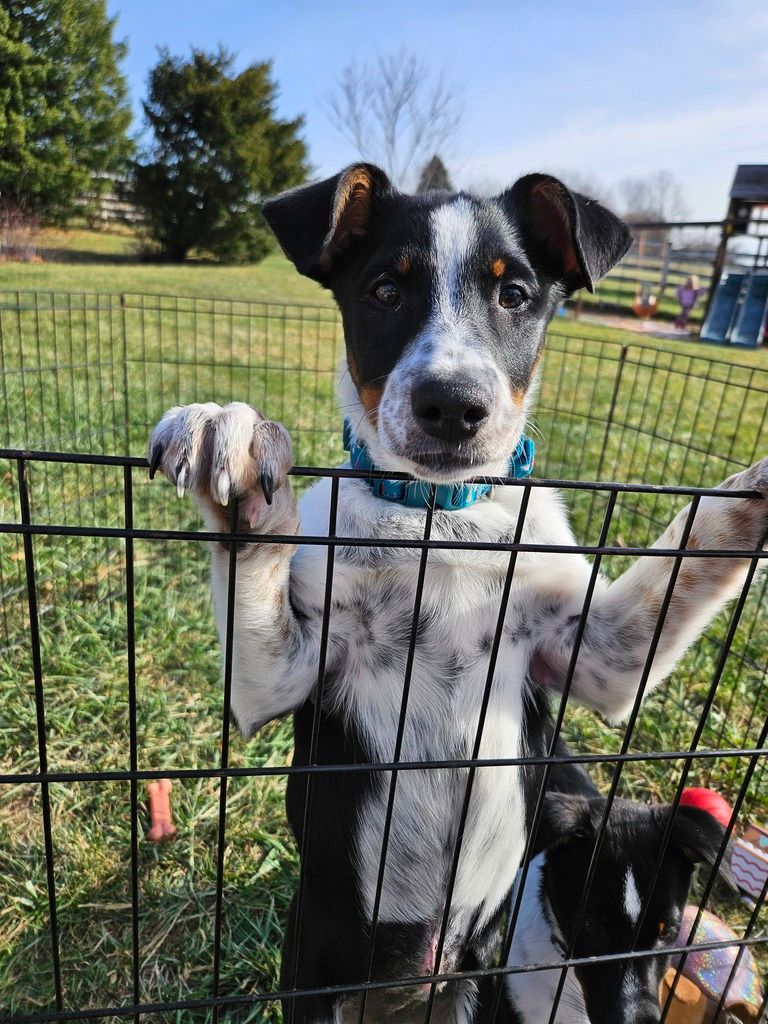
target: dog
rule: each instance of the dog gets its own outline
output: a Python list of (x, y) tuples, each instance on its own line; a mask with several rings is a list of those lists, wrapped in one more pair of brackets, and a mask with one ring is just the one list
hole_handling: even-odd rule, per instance
[[(606, 803), (586, 772), (576, 764), (562, 764), (545, 797), (541, 825), (535, 840), (507, 964), (511, 967), (559, 962), (573, 945), (573, 957), (584, 958), (657, 949), (658, 955), (579, 966), (568, 970), (553, 1024), (658, 1024), (661, 1018), (660, 985), (670, 961), (664, 950), (687, 940), (678, 934), (689, 891), (694, 864), (701, 862), (713, 867), (725, 842), (725, 829), (713, 816), (697, 808), (644, 803), (618, 799), (613, 802), (602, 830), (599, 853), (586, 903), (582, 903), (589, 867), (605, 815)], [(509, 1012), (500, 1014), (497, 1024), (548, 1024), (563, 970), (557, 969), (507, 974), (505, 981)], [(735, 888), (726, 858), (718, 867), (723, 880)], [(560, 740), (556, 753), (570, 755), (570, 749)], [(655, 884), (653, 878), (668, 833)], [(510, 906), (519, 898), (516, 890)]]
[[(530, 488), (522, 521), (522, 487), (471, 488), (466, 480), (505, 477), (523, 436), (548, 322), (568, 294), (593, 284), (623, 257), (630, 243), (629, 229), (615, 215), (546, 174), (529, 174), (493, 200), (435, 191), (412, 197), (398, 192), (379, 168), (361, 162), (328, 179), (281, 194), (264, 204), (263, 214), (298, 271), (331, 289), (341, 311), (347, 352), (340, 398), (349, 418), (353, 464), (409, 476), (416, 482), (341, 479), (334, 530), (336, 546), (328, 621), (324, 625), (327, 549), (297, 536), (328, 535), (332, 482), (326, 478), (303, 495), (300, 514), (287, 476), (294, 460), (287, 430), (242, 402), (170, 408), (151, 434), (148, 463), (197, 500), (208, 531), (236, 530), (254, 536), (237, 551), (232, 598), (231, 711), (246, 738), (270, 719), (293, 713), (296, 765), (426, 761), (469, 759), (483, 714), (479, 759), (544, 756), (550, 691), (562, 688), (578, 635), (592, 568), (583, 555), (521, 552), (516, 560), (487, 703), (483, 697), (510, 557), (497, 543), (575, 544), (560, 498), (550, 488)], [(298, 1024), (356, 1019), (361, 998), (320, 989), (484, 968), (498, 955), (500, 923), (519, 863), (542, 769), (528, 765), (477, 768), (464, 816), (467, 768), (316, 773), (306, 814), (307, 776), (293, 773), (287, 787), (287, 816), (303, 854), (301, 913), (295, 900), (287, 925), (282, 960), (281, 988), (313, 990), (311, 995), (286, 997), (286, 1016)], [(614, 582), (596, 581), (570, 686), (572, 696), (616, 721), (633, 705), (673, 561), (647, 557)], [(660, 682), (714, 614), (743, 586), (749, 560), (686, 559), (661, 634), (646, 689)], [(768, 459), (723, 485), (758, 490), (763, 499), (703, 498), (687, 546), (755, 550), (768, 530)], [(428, 1000), (434, 1021), (469, 1022), (480, 1012), (472, 978), (441, 985), (377, 988), (365, 996), (367, 1019), (421, 1020)], [(225, 643), (231, 543), (213, 545), (212, 586), (219, 633)], [(684, 535), (688, 512), (683, 510), (657, 542), (673, 549)], [(420, 555), (431, 500), (431, 539), (449, 544)], [(461, 844), (449, 908), (445, 907), (454, 854)], [(492, 545), (482, 550), (450, 549), (457, 541)], [(297, 537), (296, 545), (269, 542), (269, 536)]]

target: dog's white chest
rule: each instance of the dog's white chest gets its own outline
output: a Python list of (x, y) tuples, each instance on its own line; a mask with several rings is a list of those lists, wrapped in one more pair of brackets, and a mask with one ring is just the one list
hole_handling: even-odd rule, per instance
[[(379, 775), (373, 792), (360, 815), (357, 849), (360, 890), (368, 917), (372, 912), (382, 856), (387, 804), (394, 785), (394, 803), (386, 851), (380, 915), (384, 921), (440, 923), (454, 856), (460, 857), (451, 904), (452, 931), (461, 932), (479, 911), (481, 919), (491, 915), (510, 887), (524, 842), (524, 812), (518, 768), (490, 767), (471, 771), (466, 768), (417, 769)], [(476, 749), (481, 709), (487, 678), (487, 659), (463, 668), (461, 678), (444, 675), (439, 658), (428, 664), (416, 657), (398, 760), (408, 762), (470, 759)], [(521, 684), (503, 665), (494, 678), (478, 752), (480, 758), (516, 757), (520, 752), (522, 710), (520, 706)], [(374, 759), (387, 762), (395, 758), (403, 679), (395, 686), (395, 671), (390, 680), (372, 679), (369, 708), (359, 706), (361, 722), (367, 719), (366, 744)], [(463, 814), (466, 818), (459, 847), (459, 828)]]
[[(498, 552), (491, 558), (474, 552), (429, 553), (413, 652), (408, 666), (419, 566), (419, 552), (385, 549), (379, 554), (351, 548), (337, 551), (327, 661), (331, 678), (324, 697), (354, 722), (373, 761), (431, 762), (448, 760), (514, 758), (522, 753), (524, 684), (529, 656), (526, 640), (512, 637), (516, 603), (511, 600), (478, 740), (508, 555)], [(394, 802), (386, 850), (379, 914), (381, 921), (440, 925), (461, 821), (465, 815), (451, 909), (451, 934), (458, 936), (471, 926), (481, 926), (499, 906), (512, 884), (525, 842), (524, 802), (519, 768), (512, 766), (477, 768), (404, 769), (396, 774), (378, 773), (368, 799), (361, 809), (355, 846), (361, 902), (368, 917), (373, 913), (382, 857), (387, 805), (394, 785)], [(294, 587), (304, 607), (320, 607), (325, 579), (325, 551), (301, 547), (293, 566)], [(304, 512), (304, 531), (321, 533), (324, 523), (308, 521)], [(310, 500), (310, 514), (323, 503)], [(399, 741), (399, 726), (404, 706), (405, 714)]]
[[(532, 861), (528, 874), (520, 912), (508, 961), (508, 966), (522, 966), (547, 963), (556, 964), (562, 957), (552, 940), (552, 927), (543, 914), (540, 898), (543, 857), (540, 855)], [(545, 971), (510, 973), (506, 978), (507, 990), (524, 1024), (547, 1024), (559, 985), (562, 971), (556, 967)], [(555, 1024), (588, 1024), (589, 1020), (582, 990), (572, 968), (567, 973), (555, 1018)]]

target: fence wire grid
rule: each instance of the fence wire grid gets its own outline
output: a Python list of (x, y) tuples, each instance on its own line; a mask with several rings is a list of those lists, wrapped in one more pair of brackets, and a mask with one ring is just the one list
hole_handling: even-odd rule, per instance
[[(333, 395), (344, 340), (334, 308), (160, 296), (0, 292), (0, 638), (0, 1019), (15, 1024), (63, 1020), (210, 1021), (282, 1020), (280, 1005), (308, 991), (278, 989), (278, 949), (291, 895), (301, 885), (298, 854), (284, 820), (283, 797), (287, 775), (345, 771), (387, 773), (453, 768), (471, 778), (484, 767), (558, 762), (558, 758), (479, 759), (480, 727), (472, 757), (446, 762), (290, 766), (291, 732), (286, 721), (270, 723), (247, 743), (230, 734), (231, 629), (225, 646), (223, 699), (220, 652), (209, 605), (207, 540), (252, 542), (254, 538), (201, 533), (197, 513), (168, 486), (147, 483), (147, 434), (168, 406), (196, 401), (245, 400), (288, 427), (295, 446), (294, 489), (330, 477), (333, 514), (342, 478), (341, 423)], [(537, 439), (536, 479), (498, 484), (523, 488), (559, 487), (568, 506), (578, 545), (598, 569), (614, 579), (639, 555), (672, 557), (675, 568), (659, 618), (660, 632), (680, 565), (708, 551), (649, 548), (677, 511), (768, 451), (768, 374), (759, 368), (688, 353), (575, 337), (561, 321), (550, 330), (531, 427)], [(755, 572), (765, 553), (755, 551), (748, 581), (737, 601), (716, 619), (663, 685), (616, 728), (562, 696), (554, 705), (556, 728), (606, 796), (678, 803), (684, 786), (712, 785), (734, 809), (726, 837), (767, 818), (768, 660), (766, 656), (766, 577)], [(763, 967), (768, 960), (764, 891), (748, 905), (716, 885), (716, 870), (699, 872), (689, 901), (718, 912)], [(177, 838), (159, 847), (146, 843), (145, 781), (172, 778)], [(462, 971), (386, 982), (363, 978), (338, 990), (359, 993), (474, 976)], [(506, 972), (572, 969), (581, 963), (571, 950), (557, 964), (496, 964), (484, 972), (500, 986)], [(330, 613), (336, 538), (332, 518), (329, 537), (302, 538), (328, 551), (325, 624)], [(439, 542), (430, 538), (428, 513), (423, 535), (394, 545), (415, 549), (424, 568)], [(419, 590), (404, 662), (418, 649)], [(510, 544), (489, 546), (507, 554), (551, 548), (520, 543), (519, 534)], [(505, 923), (507, 947), (519, 915), (519, 899)], [(440, 934), (444, 940), (451, 900), (448, 891)]]

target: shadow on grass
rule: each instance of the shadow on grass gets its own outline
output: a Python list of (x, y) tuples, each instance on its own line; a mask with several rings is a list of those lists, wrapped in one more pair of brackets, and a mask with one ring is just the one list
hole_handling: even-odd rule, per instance
[(135, 252), (97, 252), (92, 250), (82, 249), (54, 248), (41, 248), (38, 253), (45, 263), (88, 264), (130, 264), (140, 262), (144, 262), (139, 254)]

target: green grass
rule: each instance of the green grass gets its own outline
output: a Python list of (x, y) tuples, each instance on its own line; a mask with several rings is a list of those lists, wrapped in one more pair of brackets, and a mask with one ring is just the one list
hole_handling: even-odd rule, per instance
[(234, 299), (257, 299), (263, 301), (331, 304), (329, 295), (318, 285), (294, 272), (281, 252), (275, 252), (258, 264), (233, 267), (202, 261), (180, 265), (136, 262), (136, 239), (129, 234), (80, 230), (45, 233), (40, 242), (47, 262), (25, 264), (0, 262), (0, 289), (33, 289), (62, 292), (131, 292)]
[[(101, 263), (0, 268), (0, 287), (57, 290), (55, 301), (23, 294), (21, 310), (0, 308), (4, 376), (0, 379), (0, 442), (66, 450), (142, 454), (149, 427), (169, 404), (204, 397), (249, 399), (285, 421), (295, 437), (298, 461), (324, 466), (341, 455), (332, 391), (342, 335), (324, 295), (275, 256), (254, 268), (152, 267)], [(551, 330), (535, 424), (540, 433), (538, 472), (549, 477), (714, 483), (768, 447), (768, 351), (736, 352), (683, 342), (668, 343), (559, 318)], [(127, 768), (129, 745), (125, 548), (115, 539), (51, 538), (34, 541), (50, 768), (63, 771)], [(138, 766), (152, 768), (217, 767), (221, 742), (220, 661), (205, 580), (206, 555), (197, 544), (137, 541), (135, 557)], [(130, 798), (128, 783), (59, 783), (50, 786), (65, 1005), (100, 1006), (129, 1001), (131, 985)], [(139, 842), (141, 1000), (185, 1000), (210, 995), (219, 790), (216, 780), (177, 781), (173, 798), (178, 837), (165, 847)], [(297, 875), (296, 851), (284, 823), (282, 779), (234, 781), (229, 785), (221, 992), (246, 994), (275, 988), (281, 924)], [(0, 792), (0, 1008), (20, 1013), (51, 1005), (52, 984), (40, 794), (37, 787), (5, 785)], [(0, 637), (0, 764), (3, 771), (33, 771), (37, 768), (34, 690), (20, 539), (0, 533)], [(745, 748), (754, 743), (768, 712), (764, 640), (765, 616), (756, 591), (748, 606), (699, 743), (700, 748)], [(645, 705), (630, 748), (637, 752), (687, 748), (715, 671), (727, 620), (723, 616), (672, 677)], [(32, 521), (107, 526), (124, 523), (123, 471), (107, 467), (35, 465), (30, 470)], [(648, 543), (680, 501), (628, 495), (619, 505), (608, 543)], [(135, 471), (133, 516), (136, 526), (192, 526), (197, 518), (167, 487)], [(232, 736), (232, 765), (285, 765), (291, 753), (290, 726), (279, 722), (248, 742)], [(619, 792), (640, 798), (669, 799), (679, 778), (680, 764), (639, 762), (625, 767)], [(566, 729), (579, 751), (615, 751), (622, 736), (588, 711), (570, 709)], [(714, 784), (733, 800), (745, 772), (744, 757), (693, 762), (689, 784)], [(579, 540), (595, 542), (606, 498), (567, 493)], [(19, 521), (15, 464), (0, 462), (0, 522)], [(758, 770), (743, 814), (766, 820), (768, 780)], [(277, 1007), (223, 1014), (223, 1020), (279, 1020)], [(67, 296), (69, 290), (154, 293), (125, 300)], [(715, 906), (735, 924), (744, 924), (745, 908), (720, 896)], [(158, 292), (228, 297), (235, 302), (161, 299)], [(210, 1019), (199, 1011), (144, 1019), (188, 1023)], [(279, 300), (321, 302), (321, 308), (270, 306)], [(621, 572), (625, 558), (605, 559), (608, 574)], [(611, 774), (606, 766), (596, 772), (605, 787)], [(146, 826), (142, 785), (140, 835)], [(605, 426), (613, 400), (613, 427)]]

